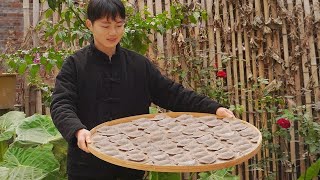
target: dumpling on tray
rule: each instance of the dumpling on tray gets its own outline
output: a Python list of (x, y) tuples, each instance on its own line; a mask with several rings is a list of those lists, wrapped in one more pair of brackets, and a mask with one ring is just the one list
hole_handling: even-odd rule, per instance
[(144, 154), (140, 153), (136, 154), (132, 154), (128, 155), (128, 159), (132, 161), (139, 162), (146, 160), (146, 156)]
[(231, 151), (227, 151), (219, 154), (218, 155), (217, 157), (220, 159), (225, 160), (229, 160), (235, 157), (235, 153)]
[(198, 159), (199, 163), (204, 164), (211, 164), (215, 162), (217, 158), (215, 158), (217, 157), (212, 155), (208, 155), (203, 157), (202, 157)]

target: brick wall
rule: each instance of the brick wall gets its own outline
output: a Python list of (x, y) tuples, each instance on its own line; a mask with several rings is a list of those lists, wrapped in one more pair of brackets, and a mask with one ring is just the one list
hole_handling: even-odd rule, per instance
[(8, 38), (12, 39), (13, 43), (14, 44), (23, 38), (23, 7), (22, 0), (0, 0), (0, 54), (4, 49), (8, 40)]

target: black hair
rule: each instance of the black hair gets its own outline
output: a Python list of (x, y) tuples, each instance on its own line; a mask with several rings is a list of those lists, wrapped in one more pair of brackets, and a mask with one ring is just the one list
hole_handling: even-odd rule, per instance
[(87, 10), (87, 18), (93, 23), (97, 20), (104, 17), (108, 19), (110, 18), (113, 20), (115, 20), (117, 16), (118, 17), (125, 19), (125, 8), (121, 0), (90, 0)]

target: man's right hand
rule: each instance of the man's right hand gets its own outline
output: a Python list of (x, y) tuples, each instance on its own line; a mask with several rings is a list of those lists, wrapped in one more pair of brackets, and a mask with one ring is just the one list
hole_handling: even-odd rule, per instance
[(77, 131), (75, 135), (77, 139), (77, 144), (79, 148), (88, 153), (90, 153), (90, 151), (88, 149), (87, 144), (90, 144), (91, 142), (91, 135), (90, 131), (89, 131), (85, 129), (81, 129)]

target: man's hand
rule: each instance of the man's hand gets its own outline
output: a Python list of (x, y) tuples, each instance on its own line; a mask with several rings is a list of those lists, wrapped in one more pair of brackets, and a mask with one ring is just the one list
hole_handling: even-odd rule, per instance
[(221, 107), (217, 109), (216, 114), (218, 116), (222, 117), (223, 118), (228, 117), (226, 118), (231, 118), (235, 117), (235, 116), (232, 111), (229, 110), (225, 108)]
[(77, 139), (77, 144), (79, 148), (88, 153), (90, 153), (90, 151), (88, 149), (87, 144), (90, 144), (91, 142), (91, 135), (90, 131), (89, 131), (85, 129), (81, 129), (77, 131), (75, 135)]

